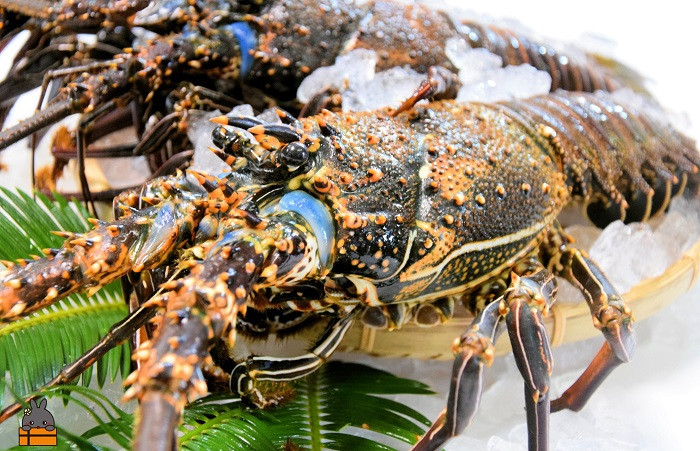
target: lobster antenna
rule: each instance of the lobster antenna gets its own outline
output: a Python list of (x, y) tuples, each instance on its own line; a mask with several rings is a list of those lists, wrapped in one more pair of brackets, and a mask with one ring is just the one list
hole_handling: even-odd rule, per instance
[(75, 112), (76, 108), (75, 101), (67, 99), (62, 101), (54, 103), (41, 111), (11, 127), (0, 132), (0, 151), (39, 130), (64, 118)]

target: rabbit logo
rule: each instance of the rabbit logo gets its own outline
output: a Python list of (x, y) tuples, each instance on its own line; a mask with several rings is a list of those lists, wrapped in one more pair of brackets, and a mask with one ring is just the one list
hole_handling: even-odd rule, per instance
[(35, 445), (56, 446), (56, 429), (53, 415), (46, 409), (48, 399), (44, 398), (38, 403), (35, 399), (30, 400), (30, 408), (25, 409), (21, 427), (19, 431), (19, 446)]

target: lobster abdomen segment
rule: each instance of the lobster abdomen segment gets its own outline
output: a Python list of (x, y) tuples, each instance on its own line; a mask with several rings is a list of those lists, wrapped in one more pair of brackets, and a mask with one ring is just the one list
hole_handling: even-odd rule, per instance
[(643, 221), (667, 208), (671, 197), (681, 193), (689, 180), (697, 178), (700, 157), (693, 141), (675, 130), (670, 125), (655, 117), (620, 104), (612, 95), (601, 92), (594, 94), (560, 92), (554, 94), (501, 103), (500, 107), (552, 151), (558, 158), (573, 195), (585, 201), (587, 215), (600, 228), (617, 219), (627, 222)]
[(557, 51), (553, 47), (529, 39), (522, 34), (494, 26), (481, 24), (471, 21), (464, 21), (455, 25), (472, 48), (484, 48), (501, 57), (503, 61), (503, 66), (512, 65), (529, 64), (542, 71), (549, 73), (552, 78), (551, 92), (559, 90), (594, 92), (598, 90), (614, 91), (621, 84), (600, 67), (590, 62), (575, 61), (568, 56)]

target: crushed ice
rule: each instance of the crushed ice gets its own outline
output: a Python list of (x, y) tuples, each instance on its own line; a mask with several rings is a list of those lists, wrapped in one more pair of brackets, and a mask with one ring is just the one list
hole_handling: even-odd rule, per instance
[(368, 82), (374, 77), (377, 58), (376, 52), (370, 50), (358, 49), (337, 57), (334, 65), (325, 67), (318, 68), (303, 80), (297, 92), (298, 100), (304, 103), (308, 102), (315, 94), (329, 86), (331, 86), (341, 91), (362, 85)]
[(343, 111), (361, 111), (372, 110), (397, 105), (410, 96), (425, 78), (425, 76), (409, 68), (396, 67), (376, 73), (375, 69), (378, 57), (374, 50), (357, 49), (338, 57), (334, 65), (317, 69), (304, 80), (298, 90), (297, 95), (301, 102), (308, 102), (314, 95), (330, 86), (341, 92), (343, 97)]
[[(334, 65), (317, 69), (304, 80), (298, 90), (297, 95), (301, 102), (307, 102), (317, 93), (331, 87), (339, 91), (343, 99), (343, 111), (363, 111), (398, 105), (413, 93), (420, 83), (425, 80), (425, 76), (409, 68), (397, 67), (375, 73), (377, 58), (376, 51), (357, 49), (338, 57)], [(458, 101), (480, 101), (487, 102), (526, 97), (549, 92), (551, 85), (551, 77), (546, 72), (540, 71), (529, 65), (502, 67), (501, 57), (483, 49), (471, 49), (462, 38), (451, 38), (446, 43), (446, 53), (451, 62), (459, 69), (459, 78), (462, 85), (457, 96)]]
[[(212, 132), (217, 125), (209, 120), (222, 114), (220, 111), (204, 112), (196, 110), (189, 113), (187, 135), (194, 148), (192, 168), (193, 169), (215, 175), (231, 168), (209, 150), (209, 147), (214, 147), (211, 137)], [(252, 108), (250, 110), (252, 114)]]
[(456, 99), (461, 102), (477, 101), (482, 102), (491, 102), (521, 98), (548, 93), (551, 87), (551, 76), (543, 71), (539, 71), (531, 65), (509, 66), (502, 68), (502, 58), (484, 49), (472, 49), (463, 38), (449, 38), (446, 43), (446, 54), (450, 60), (459, 70), (459, 78), (462, 85)]
[[(612, 222), (603, 231), (591, 225), (573, 225), (565, 230), (576, 239), (576, 246), (588, 250), (589, 254), (598, 264), (619, 292), (624, 293), (643, 280), (661, 275), (670, 265), (679, 260), (684, 252), (700, 239), (700, 199), (675, 198), (668, 213), (648, 223), (634, 223), (626, 225), (619, 221)], [(583, 300), (579, 292), (565, 281), (560, 278), (558, 300), (562, 302), (576, 303)]]

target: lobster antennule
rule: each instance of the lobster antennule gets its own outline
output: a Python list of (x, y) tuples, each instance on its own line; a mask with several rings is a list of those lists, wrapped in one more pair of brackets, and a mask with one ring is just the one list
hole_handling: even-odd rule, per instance
[[(142, 409), (150, 413), (141, 417), (134, 445), (134, 449), (148, 449), (165, 441), (174, 446), (173, 431), (187, 402), (208, 392), (202, 371), (202, 364), (211, 359), (208, 355), (208, 348), (213, 338), (228, 334), (229, 343), (233, 344), (235, 337), (235, 322), (238, 312), (244, 310), (249, 293), (260, 275), (265, 260), (274, 246), (264, 245), (255, 239), (243, 237), (233, 238), (228, 232), (213, 244), (205, 260), (192, 266), (189, 276), (175, 283), (165, 284), (164, 288), (173, 289), (163, 296), (167, 299), (165, 315), (154, 339), (141, 345), (133, 357), (141, 362), (140, 368), (125, 380), (125, 384), (133, 384), (125, 394), (125, 399), (138, 398)], [(153, 411), (166, 413), (165, 418), (153, 415)], [(164, 418), (168, 424), (169, 429), (163, 429)], [(158, 435), (152, 431), (162, 431)]]

